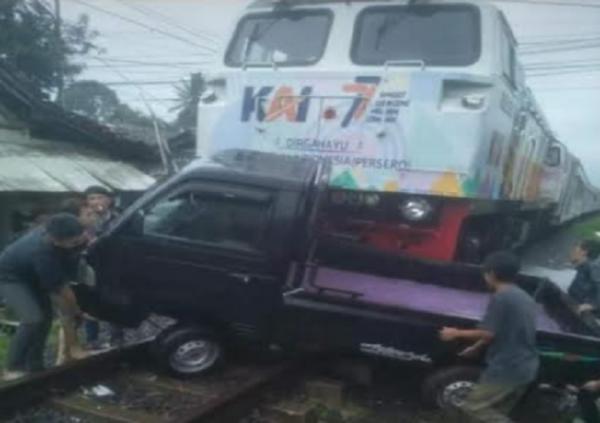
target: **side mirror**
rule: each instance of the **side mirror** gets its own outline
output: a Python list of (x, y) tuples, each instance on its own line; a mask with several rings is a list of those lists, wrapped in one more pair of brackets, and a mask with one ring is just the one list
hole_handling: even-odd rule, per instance
[(560, 147), (556, 146), (551, 146), (547, 151), (545, 160), (545, 164), (550, 167), (557, 167), (561, 165), (561, 156), (562, 156)]
[(144, 228), (145, 212), (141, 209), (135, 212), (129, 219), (126, 225), (126, 232), (132, 234), (139, 235), (143, 234)]

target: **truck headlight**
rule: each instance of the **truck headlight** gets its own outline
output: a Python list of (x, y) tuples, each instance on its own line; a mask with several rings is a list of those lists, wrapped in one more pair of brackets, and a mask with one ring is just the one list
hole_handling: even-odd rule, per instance
[(433, 208), (431, 204), (426, 199), (412, 198), (414, 199), (409, 199), (403, 202), (400, 207), (400, 211), (403, 217), (409, 221), (413, 222), (417, 222), (422, 221), (426, 219), (432, 214)]

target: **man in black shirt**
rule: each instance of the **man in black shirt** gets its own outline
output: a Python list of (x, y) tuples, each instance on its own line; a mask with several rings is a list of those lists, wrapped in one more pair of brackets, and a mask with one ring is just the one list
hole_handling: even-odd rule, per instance
[(85, 241), (83, 228), (75, 216), (64, 214), (59, 214), (49, 218), (45, 225), (31, 231), (5, 249), (0, 256), (0, 291), (7, 304), (14, 312), (20, 324), (9, 348), (6, 366), (5, 379), (14, 379), (27, 373), (44, 370), (43, 358), (46, 340), (52, 323), (52, 303), (64, 314), (76, 315), (80, 313), (75, 297), (67, 283), (75, 273), (73, 255)]
[(576, 275), (568, 291), (569, 296), (579, 304), (578, 308), (579, 312), (596, 311), (600, 308), (600, 276), (597, 267), (596, 260), (600, 254), (600, 241), (592, 240), (585, 240), (576, 245), (571, 254), (571, 261), (576, 267)]

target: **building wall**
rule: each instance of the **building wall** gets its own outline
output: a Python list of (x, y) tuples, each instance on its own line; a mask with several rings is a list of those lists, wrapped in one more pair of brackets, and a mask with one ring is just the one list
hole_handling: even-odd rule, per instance
[(38, 224), (39, 219), (45, 215), (55, 213), (60, 207), (63, 201), (74, 196), (74, 193), (0, 193), (0, 247), (4, 247), (21, 233)]

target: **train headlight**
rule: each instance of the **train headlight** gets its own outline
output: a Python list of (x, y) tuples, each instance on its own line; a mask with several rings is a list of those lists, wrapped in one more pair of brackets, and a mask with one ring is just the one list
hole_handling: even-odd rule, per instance
[(417, 222), (422, 221), (430, 217), (433, 211), (433, 208), (429, 201), (424, 199), (414, 198), (413, 199), (409, 199), (403, 202), (400, 207), (400, 211), (403, 217), (409, 221), (413, 222)]

